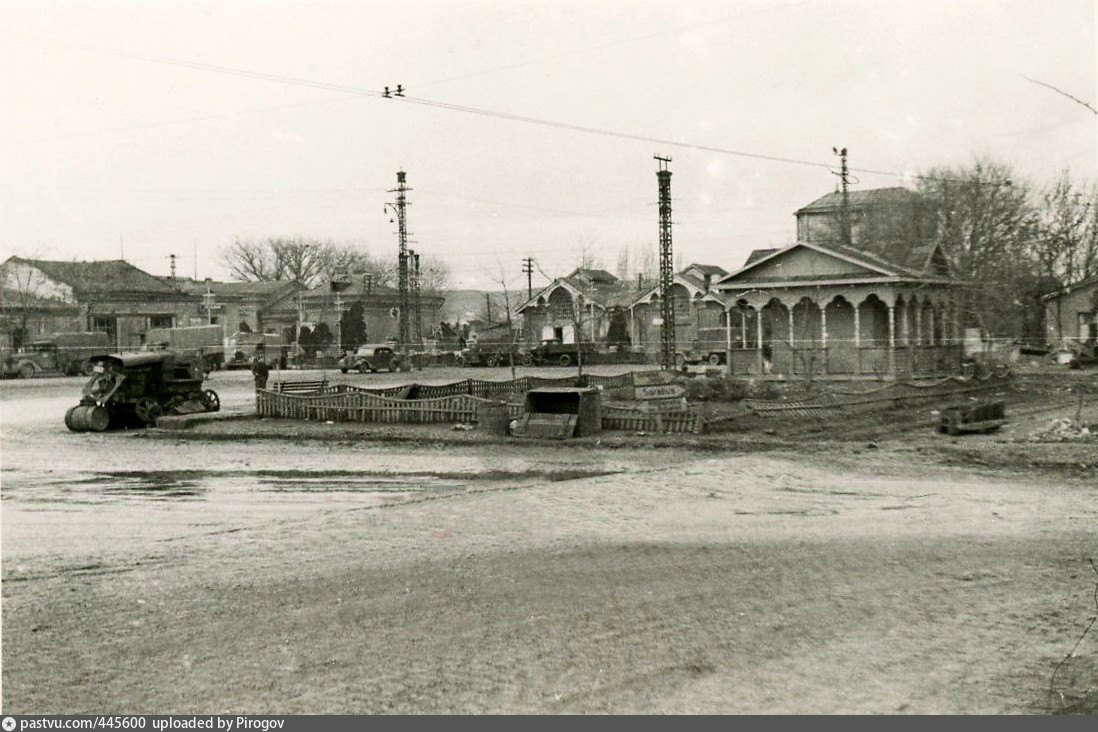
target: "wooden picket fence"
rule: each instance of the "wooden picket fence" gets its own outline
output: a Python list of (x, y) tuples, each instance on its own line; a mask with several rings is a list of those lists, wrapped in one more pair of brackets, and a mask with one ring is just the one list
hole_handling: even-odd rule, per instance
[(355, 390), (338, 393), (321, 393), (308, 395), (286, 394), (260, 389), (257, 393), (257, 410), (260, 416), (305, 420), (383, 423), (441, 423), (472, 422), (476, 420), (478, 404), (487, 401), (465, 394), (418, 400), (410, 400), (377, 395)]
[(705, 420), (702, 414), (689, 410), (663, 413), (644, 411), (638, 408), (615, 405), (604, 405), (602, 411), (602, 428), (608, 430), (618, 430), (652, 432), (687, 433), (699, 434), (705, 430)]
[[(443, 385), (410, 384), (385, 388), (367, 388), (344, 384), (329, 385), (312, 393), (285, 393), (273, 390), (256, 390), (257, 410), (260, 416), (305, 420), (395, 423), (466, 423), (476, 421), (478, 408), (486, 404), (507, 404), (511, 419), (520, 417), (524, 406), (513, 399), (531, 389), (546, 386), (571, 386), (576, 378), (553, 378), (523, 377), (513, 381), (487, 381), (470, 379)], [(603, 407), (603, 429), (691, 433), (700, 432), (704, 425), (702, 416), (688, 411), (656, 414), (632, 407), (608, 404)], [(588, 376), (587, 384), (601, 386), (608, 397), (632, 388), (633, 374), (614, 376)]]
[[(411, 384), (381, 389), (372, 389), (343, 384), (330, 385), (310, 394), (257, 390), (257, 411), (261, 416), (308, 420), (392, 423), (471, 423), (477, 420), (478, 410), (484, 405), (506, 404), (512, 420), (521, 415), (524, 406), (514, 398), (534, 387), (571, 385), (576, 380), (524, 377), (513, 381), (499, 382), (468, 380), (442, 385)], [(741, 412), (710, 418), (692, 409), (658, 413), (622, 403), (604, 402), (602, 409), (602, 429), (652, 432), (699, 433), (748, 416), (819, 418), (838, 411), (888, 402), (900, 403), (923, 399), (945, 399), (999, 388), (1011, 379), (1008, 372), (970, 380), (949, 377), (930, 383), (898, 382), (862, 391), (832, 389), (809, 400), (743, 400)], [(631, 388), (632, 374), (610, 377), (589, 377), (589, 384), (603, 386), (605, 396), (611, 398), (615, 391)]]
[(957, 396), (973, 394), (1000, 388), (1012, 379), (1009, 369), (974, 379), (964, 379), (951, 376), (928, 382), (894, 382), (864, 390), (830, 388), (812, 399), (781, 401), (744, 399), (743, 404), (755, 415), (767, 417), (821, 417), (833, 411), (891, 403), (899, 405), (926, 399), (949, 399)]

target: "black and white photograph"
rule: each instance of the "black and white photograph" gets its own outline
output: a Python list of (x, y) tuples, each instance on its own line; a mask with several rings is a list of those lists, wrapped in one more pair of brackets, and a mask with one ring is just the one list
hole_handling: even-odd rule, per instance
[(0, 0), (0, 715), (6, 732), (77, 714), (69, 729), (292, 729), (298, 715), (1098, 715), (1098, 2), (1084, 0)]

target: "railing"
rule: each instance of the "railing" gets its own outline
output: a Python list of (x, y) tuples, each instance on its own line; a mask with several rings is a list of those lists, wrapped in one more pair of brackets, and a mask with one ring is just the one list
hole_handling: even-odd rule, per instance
[[(809, 399), (780, 401), (744, 399), (740, 411), (711, 419), (692, 409), (659, 413), (632, 406), (609, 403), (602, 406), (602, 429), (653, 432), (698, 433), (738, 422), (749, 416), (772, 417), (824, 417), (835, 412), (886, 403), (899, 404), (913, 400), (949, 398), (961, 394), (970, 394), (1001, 387), (1011, 378), (1008, 370), (972, 379), (950, 376), (929, 382), (896, 381), (869, 389), (854, 390), (831, 387)], [(517, 418), (523, 411), (523, 404), (465, 393), (459, 393), (427, 398), (410, 398), (411, 391), (420, 385), (408, 385), (373, 391), (341, 383), (312, 394), (289, 394), (263, 389), (256, 392), (258, 414), (265, 417), (341, 422), (428, 423), (477, 422), (479, 411), (488, 405), (506, 405), (510, 418)], [(502, 393), (503, 387), (509, 387), (509, 394), (521, 393), (538, 385), (530, 382), (559, 381), (531, 378), (511, 382), (457, 382), (465, 386), (489, 384)], [(619, 377), (599, 377), (605, 384), (621, 384), (632, 376), (627, 374)], [(437, 388), (456, 387), (452, 384)]]
[[(732, 375), (739, 375), (830, 376), (939, 376), (961, 372), (962, 346), (951, 344), (897, 346), (893, 349), (879, 345), (802, 345), (796, 342), (792, 346), (787, 342), (774, 342), (762, 348), (732, 348), (730, 362)], [(763, 365), (760, 372), (760, 354)]]

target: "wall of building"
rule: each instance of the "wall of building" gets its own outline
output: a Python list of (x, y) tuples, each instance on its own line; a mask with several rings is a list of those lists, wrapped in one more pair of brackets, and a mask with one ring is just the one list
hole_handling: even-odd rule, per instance
[(1093, 333), (1098, 319), (1098, 283), (1080, 288), (1046, 303), (1045, 318), (1049, 343), (1058, 346), (1070, 341), (1088, 342), (1088, 338), (1094, 339)]

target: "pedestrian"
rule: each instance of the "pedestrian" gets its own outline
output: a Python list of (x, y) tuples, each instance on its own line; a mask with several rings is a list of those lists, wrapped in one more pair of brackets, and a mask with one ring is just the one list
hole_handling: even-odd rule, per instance
[(254, 358), (251, 371), (253, 375), (256, 389), (265, 389), (267, 384), (270, 369), (267, 363), (262, 357), (258, 355)]

